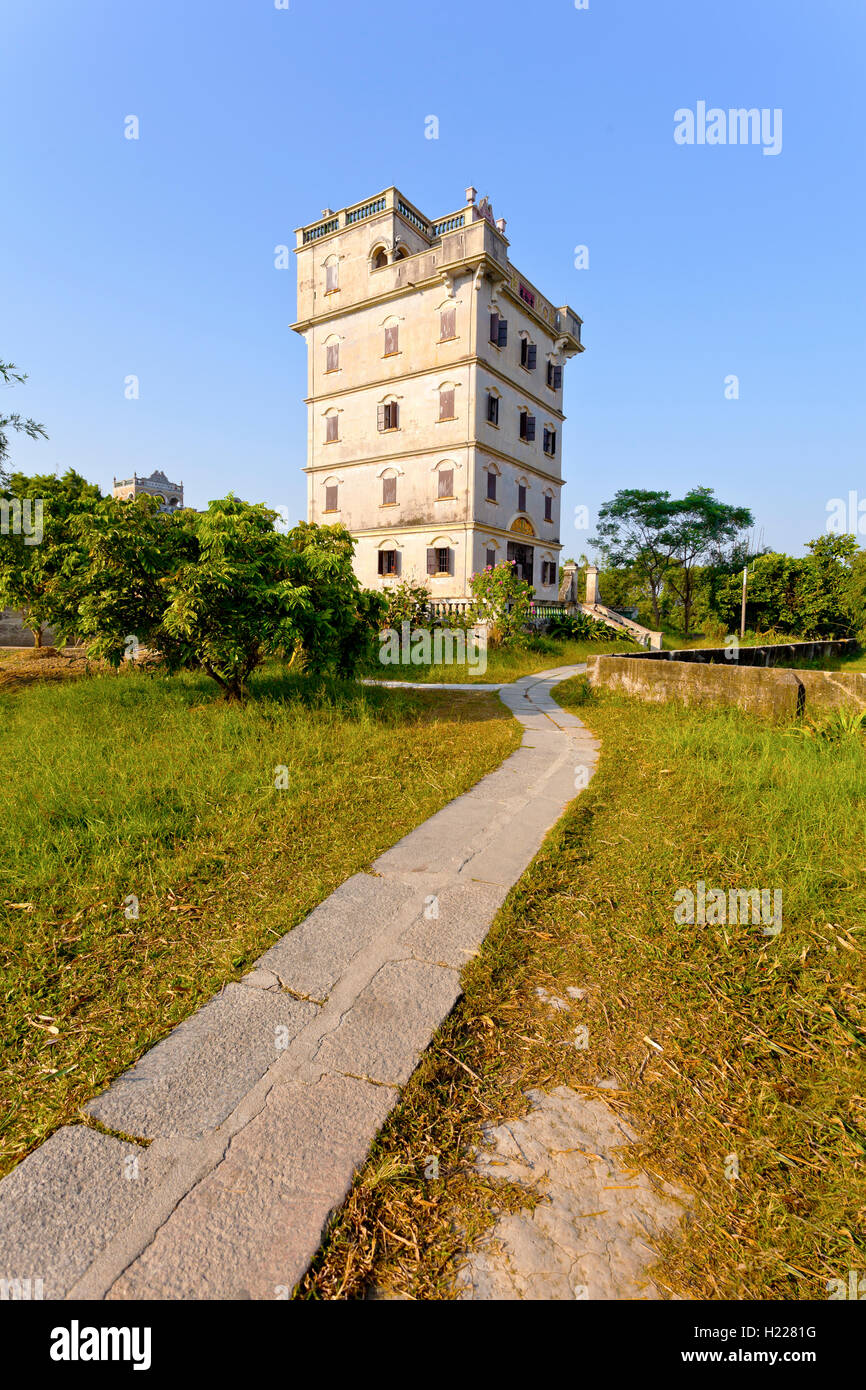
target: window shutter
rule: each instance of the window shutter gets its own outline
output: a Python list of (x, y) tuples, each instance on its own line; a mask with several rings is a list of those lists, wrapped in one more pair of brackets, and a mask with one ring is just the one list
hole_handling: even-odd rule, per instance
[(523, 485), (518, 485), (518, 510), (522, 512), (526, 511), (526, 487)]
[(508, 326), (507, 321), (500, 319), (498, 321), (498, 345), (500, 348), (507, 345), (507, 332)]
[(452, 308), (444, 310), (441, 315), (440, 326), (440, 340), (446, 340), (456, 336), (456, 310)]
[(547, 385), (552, 388), (553, 384), (553, 364), (548, 360), (546, 369), (547, 381)]
[(391, 355), (397, 353), (398, 349), (398, 326), (395, 325), (386, 327), (385, 332), (385, 355)]
[(490, 341), (494, 344), (499, 345), (499, 318), (498, 313), (491, 313), (490, 318)]
[(535, 432), (536, 426), (535, 416), (526, 416), (526, 433), (525, 437), (528, 442), (533, 442), (536, 436)]
[(443, 469), (439, 471), (438, 480), (438, 496), (448, 498), (453, 496), (453, 469)]
[(552, 497), (546, 495), (545, 500), (545, 520), (550, 521), (552, 520)]
[(537, 361), (537, 345), (530, 343), (527, 348), (527, 367), (531, 370), (535, 370)]
[(496, 560), (495, 551), (494, 549), (488, 548), (486, 551), (486, 565), (492, 568), (495, 567)]
[(553, 371), (553, 384), (555, 390), (560, 390), (562, 387), (562, 373), (563, 371), (562, 366), (554, 366)]
[(326, 292), (331, 292), (337, 289), (337, 274), (338, 270), (337, 263), (334, 262), (326, 266)]
[(454, 572), (454, 551), (450, 548), (445, 551), (446, 557), (446, 572), (452, 576)]
[(338, 489), (336, 485), (328, 485), (325, 491), (325, 511), (332, 511), (337, 510), (338, 506)]
[(398, 428), (398, 406), (397, 402), (392, 402), (390, 406), (390, 427), (394, 429)]
[(491, 471), (487, 472), (487, 498), (490, 500), (496, 500), (496, 488), (497, 478), (496, 474)]
[(427, 575), (435, 575), (437, 572), (437, 557), (435, 548), (427, 548)]
[(326, 351), (326, 371), (330, 372), (338, 370), (339, 364), (339, 344), (328, 344)]
[(396, 487), (397, 481), (396, 477), (383, 477), (383, 504), (392, 504), (396, 502)]
[(555, 456), (556, 450), (556, 430), (550, 430), (549, 435), (549, 451), (551, 456)]
[(520, 361), (522, 366), (527, 366), (528, 348), (528, 341), (525, 337), (521, 337), (520, 342)]
[(337, 431), (338, 425), (338, 418), (337, 414), (331, 414), (326, 417), (326, 441), (336, 441), (338, 437)]
[(377, 555), (378, 567), (378, 574), (382, 576), (385, 572), (385, 555), (384, 551), (380, 550)]
[(439, 418), (442, 420), (453, 418), (455, 413), (454, 408), (454, 389), (445, 389), (440, 391), (440, 401)]
[(386, 414), (387, 408), (384, 404), (377, 405), (377, 422), (379, 432), (386, 430)]

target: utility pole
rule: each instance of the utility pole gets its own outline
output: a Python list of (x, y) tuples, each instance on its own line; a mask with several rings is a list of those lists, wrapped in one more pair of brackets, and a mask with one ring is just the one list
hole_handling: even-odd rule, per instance
[(740, 633), (740, 639), (743, 640), (745, 636), (746, 620), (746, 601), (747, 579), (747, 564), (743, 570), (742, 591), (741, 610)]

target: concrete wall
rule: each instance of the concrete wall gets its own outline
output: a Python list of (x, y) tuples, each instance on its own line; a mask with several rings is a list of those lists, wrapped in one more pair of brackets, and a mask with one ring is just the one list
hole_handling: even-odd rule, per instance
[(810, 714), (841, 709), (866, 710), (866, 674), (816, 671), (680, 661), (646, 659), (650, 653), (633, 656), (590, 656), (587, 662), (587, 674), (592, 685), (613, 690), (651, 702), (678, 700), (687, 705), (733, 706), (775, 721), (794, 719), (802, 713)]
[(736, 658), (732, 657), (731, 648), (694, 648), (675, 650), (655, 650), (646, 652), (642, 659), (747, 666), (774, 666), (795, 664), (799, 661), (819, 660), (854, 652), (859, 644), (854, 638), (822, 641), (802, 642), (751, 647), (740, 646)]

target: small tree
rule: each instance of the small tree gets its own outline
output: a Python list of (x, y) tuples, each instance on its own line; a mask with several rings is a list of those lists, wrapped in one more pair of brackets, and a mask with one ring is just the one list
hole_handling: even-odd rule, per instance
[(673, 508), (669, 492), (634, 489), (622, 489), (600, 508), (595, 536), (589, 544), (600, 549), (608, 566), (630, 570), (636, 582), (645, 583), (649, 592), (655, 626), (661, 625), (660, 595), (665, 576), (671, 561), (671, 538), (666, 534), (672, 518)]
[[(75, 612), (69, 610), (66, 600), (66, 577), (75, 565), (77, 558), (73, 520), (78, 514), (94, 509), (101, 497), (100, 489), (69, 469), (63, 476), (13, 474), (0, 498), (10, 505), (30, 507), (31, 534), (21, 529), (0, 537), (0, 603), (21, 611), (23, 625), (33, 632), (35, 645), (41, 646), (43, 625), (54, 626), (64, 636), (74, 629)], [(38, 515), (38, 527), (33, 525)]]
[(732, 506), (718, 501), (712, 488), (696, 487), (683, 498), (670, 504), (668, 522), (661, 536), (661, 543), (667, 550), (670, 563), (666, 573), (667, 582), (682, 604), (684, 634), (689, 634), (695, 593), (696, 571), (702, 563), (723, 558), (724, 547), (735, 540), (746, 529), (755, 523), (748, 508)]
[(474, 599), (472, 615), (475, 621), (486, 621), (488, 625), (488, 640), (492, 646), (512, 646), (518, 641), (529, 619), (534, 587), (518, 576), (515, 561), (505, 561), (495, 566), (489, 566), (470, 577), (470, 588)]
[(108, 502), (96, 516), (79, 518), (78, 529), (88, 563), (71, 581), (78, 585), (81, 631), (93, 637), (92, 651), (118, 665), (128, 651), (129, 636), (161, 653), (169, 670), (202, 668), (220, 686), (228, 700), (243, 698), (251, 675), (268, 656), (292, 657), (302, 651), (308, 669), (350, 675), (370, 648), (382, 610), (381, 596), (361, 590), (351, 565), (354, 543), (343, 527), (321, 527), (304, 523), (283, 535), (273, 529), (277, 514), (263, 505), (250, 505), (231, 496), (210, 503), (207, 512), (158, 513), (151, 498), (131, 503)]

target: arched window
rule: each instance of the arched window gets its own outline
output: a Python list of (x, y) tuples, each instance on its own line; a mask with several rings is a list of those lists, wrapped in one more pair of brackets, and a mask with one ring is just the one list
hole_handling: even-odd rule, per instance
[(397, 355), (399, 351), (399, 320), (395, 317), (391, 317), (385, 321), (384, 328), (384, 347), (383, 356), (390, 356)]
[(446, 382), (439, 386), (439, 421), (452, 420), (456, 418), (455, 411), (455, 388), (454, 383)]
[(394, 256), (394, 261), (399, 261), (408, 257), (409, 253), (407, 249), (403, 246), (398, 246), (395, 251)]
[(326, 357), (325, 368), (325, 373), (335, 372), (339, 370), (340, 364), (339, 358), (340, 350), (340, 344), (339, 337), (333, 336), (326, 341), (325, 346)]
[(453, 460), (446, 459), (437, 464), (435, 470), (437, 477), (437, 499), (453, 499), (455, 495), (454, 487), (455, 467)]
[(339, 421), (338, 417), (339, 413), (337, 409), (330, 409), (325, 414), (325, 442), (337, 442), (339, 437), (338, 433)]
[(397, 471), (392, 469), (387, 469), (382, 475), (382, 501), (381, 505), (386, 506), (397, 504)]
[(377, 270), (383, 268), (388, 264), (387, 255), (384, 247), (380, 246), (373, 251), (371, 258), (371, 266), (373, 270)]
[(399, 429), (399, 407), (397, 399), (392, 396), (377, 405), (377, 427), (379, 432), (384, 432)]
[(339, 287), (339, 264), (337, 255), (333, 255), (326, 260), (325, 265), (325, 294), (335, 293)]

